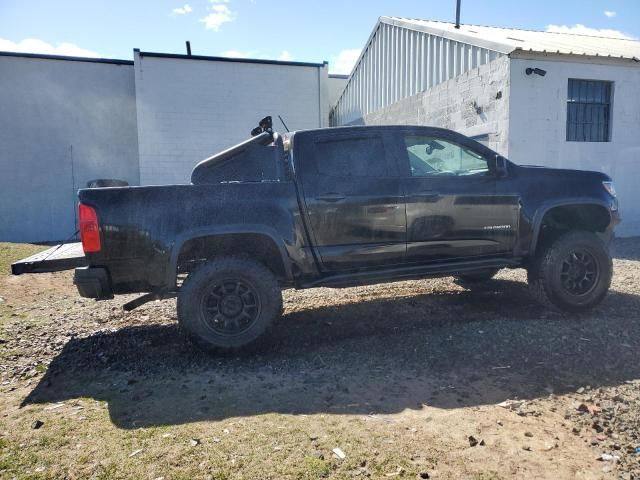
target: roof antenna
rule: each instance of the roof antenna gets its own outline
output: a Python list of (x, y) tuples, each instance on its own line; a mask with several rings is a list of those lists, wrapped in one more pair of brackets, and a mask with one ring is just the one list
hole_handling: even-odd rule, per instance
[(190, 56), (191, 56), (191, 48), (190, 41), (186, 41), (186, 45), (187, 55)]
[(280, 115), (278, 115), (278, 117), (281, 122), (285, 128), (287, 132), (291, 132), (290, 131), (286, 124)]
[(458, 29), (460, 28), (460, 16), (461, 4), (461, 0), (457, 0), (456, 5), (456, 21), (455, 28)]

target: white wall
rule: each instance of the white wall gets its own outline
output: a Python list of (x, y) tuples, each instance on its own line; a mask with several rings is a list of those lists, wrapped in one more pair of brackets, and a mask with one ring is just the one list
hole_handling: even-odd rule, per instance
[(140, 160), (140, 176), (142, 184), (188, 183), (192, 169), (202, 159), (249, 138), (250, 132), (264, 116), (272, 115), (275, 130), (283, 130), (276, 116), (281, 115), (291, 130), (325, 127), (328, 121), (327, 65), (319, 67), (190, 59), (183, 56), (176, 58), (150, 56), (143, 53), (135, 55), (135, 68)]
[(76, 229), (76, 191), (85, 186), (88, 180), (99, 178), (119, 178), (134, 184), (139, 180), (133, 65), (0, 55), (0, 241), (31, 242), (67, 239)]
[[(589, 63), (585, 61), (569, 62), (564, 59), (533, 57), (529, 59), (511, 59), (511, 81), (509, 158), (517, 163), (602, 171), (614, 179), (620, 201), (623, 223), (616, 229), (619, 235), (640, 235), (640, 141), (640, 67), (635, 63), (625, 63), (602, 60), (600, 64)], [(568, 78), (614, 81), (611, 142), (566, 142), (566, 120), (568, 85)], [(548, 71), (545, 77), (525, 74), (526, 67), (537, 67)]]
[(330, 109), (335, 107), (336, 103), (344, 88), (347, 82), (348, 75), (331, 75), (331, 73), (328, 77), (328, 101)]
[(488, 140), (482, 142), (504, 155), (508, 154), (509, 118), (509, 57), (500, 57), (495, 60), (467, 72), (418, 94), (401, 100), (384, 108), (365, 116), (364, 124), (402, 124), (434, 126), (451, 129), (469, 136), (488, 135)]

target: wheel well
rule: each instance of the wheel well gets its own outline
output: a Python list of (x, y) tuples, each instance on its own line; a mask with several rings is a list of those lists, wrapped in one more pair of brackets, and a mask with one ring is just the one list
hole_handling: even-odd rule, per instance
[(575, 205), (564, 205), (552, 208), (546, 212), (542, 220), (537, 245), (540, 245), (547, 241), (552, 240), (560, 234), (569, 230), (584, 230), (594, 232), (604, 232), (608, 226), (611, 220), (610, 213), (604, 206), (590, 204), (584, 205), (577, 204)]
[(232, 255), (250, 257), (262, 263), (268, 268), (280, 279), (286, 279), (287, 273), (279, 247), (272, 238), (265, 234), (242, 233), (238, 234), (223, 234), (197, 237), (189, 240), (182, 245), (178, 258), (177, 267), (177, 273), (181, 274), (191, 272), (200, 264), (212, 258)]

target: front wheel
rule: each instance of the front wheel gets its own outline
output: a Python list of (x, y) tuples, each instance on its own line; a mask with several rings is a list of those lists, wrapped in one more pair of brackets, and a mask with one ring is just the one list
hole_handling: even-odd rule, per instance
[(281, 312), (282, 304), (281, 292), (276, 279), (272, 272), (260, 263), (247, 258), (224, 257), (207, 262), (189, 275), (180, 289), (177, 301), (178, 320), (180, 325), (198, 345), (223, 351), (242, 349), (255, 344)]
[(606, 246), (594, 233), (585, 231), (571, 231), (560, 236), (540, 251), (533, 260), (528, 270), (528, 281), (531, 293), (537, 301), (548, 307), (573, 312), (583, 311), (593, 307), (600, 303), (608, 292), (612, 277), (612, 261)]

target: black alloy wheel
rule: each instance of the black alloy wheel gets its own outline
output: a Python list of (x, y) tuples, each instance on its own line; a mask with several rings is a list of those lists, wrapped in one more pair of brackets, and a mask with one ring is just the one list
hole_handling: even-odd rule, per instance
[(259, 295), (250, 283), (238, 278), (230, 278), (213, 283), (208, 292), (203, 295), (201, 306), (201, 313), (203, 320), (216, 334), (232, 336), (245, 332), (260, 315), (261, 307)]
[(585, 295), (592, 291), (597, 286), (599, 271), (597, 261), (591, 253), (584, 249), (576, 249), (568, 254), (562, 261), (560, 278), (564, 289), (570, 294), (578, 296)]

